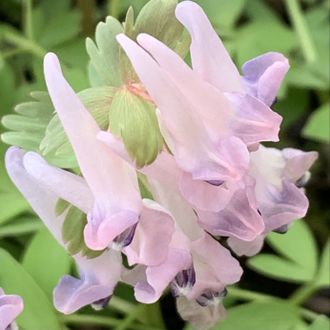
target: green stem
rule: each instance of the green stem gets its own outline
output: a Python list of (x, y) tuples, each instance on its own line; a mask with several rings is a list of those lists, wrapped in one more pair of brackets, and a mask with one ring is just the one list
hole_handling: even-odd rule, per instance
[(135, 310), (128, 314), (125, 319), (121, 322), (121, 324), (117, 326), (114, 330), (125, 330), (131, 327), (132, 323), (134, 322), (140, 313), (141, 311), (141, 307), (143, 307), (143, 305), (137, 305), (139, 306), (135, 307)]
[(231, 297), (232, 297), (244, 300), (253, 301), (260, 301), (274, 298), (273, 296), (265, 294), (242, 289), (236, 287), (232, 287), (228, 289), (228, 292)]
[(298, 1), (299, 0), (284, 0), (291, 20), (294, 27), (299, 38), (303, 53), (305, 58), (308, 63), (314, 63), (317, 59), (317, 52), (309, 31), (307, 25), (306, 21), (304, 19), (303, 13)]
[(45, 50), (33, 41), (26, 38), (18, 34), (7, 29), (5, 30), (4, 30), (2, 35), (4, 39), (5, 40), (21, 49), (23, 49), (38, 57), (43, 58), (46, 52), (46, 50)]
[(108, 0), (108, 10), (109, 14), (115, 18), (119, 18), (118, 17), (120, 13), (120, 1), (118, 0)]
[(33, 40), (33, 34), (32, 15), (32, 0), (24, 0), (24, 11), (23, 15), (24, 29), (24, 33), (27, 39), (32, 40)]
[[(119, 327), (124, 321), (119, 319), (115, 319), (110, 317), (104, 316), (93, 315), (81, 314), (75, 314), (71, 315), (68, 315), (61, 318), (64, 323), (68, 324), (85, 325), (89, 325), (111, 327), (111, 328), (115, 327)], [(126, 329), (139, 330), (161, 330), (157, 328), (144, 325), (136, 324), (130, 324), (129, 327), (124, 328)]]
[[(228, 288), (228, 292), (231, 297), (248, 301), (262, 301), (274, 299), (278, 299), (281, 300), (281, 298), (275, 297), (271, 295), (260, 293), (255, 292), (235, 287)], [(291, 299), (296, 295), (299, 297), (304, 298), (302, 301), (310, 295), (314, 291), (308, 291), (312, 288), (308, 286), (309, 290), (305, 289), (297, 290), (292, 296), (290, 300), (290, 302), (295, 304), (298, 305), (300, 301), (296, 299), (298, 298)], [(316, 319), (319, 315), (319, 314), (304, 308), (300, 308), (300, 312), (303, 317), (307, 319), (312, 321)], [(298, 292), (300, 291), (304, 293), (304, 295), (303, 296), (301, 292), (298, 296)], [(315, 290), (315, 288), (313, 285), (313, 289)], [(306, 294), (309, 293), (308, 295)]]
[(315, 291), (315, 286), (314, 282), (309, 282), (304, 285), (296, 290), (291, 296), (289, 299), (293, 304), (300, 305), (306, 301)]
[(133, 312), (134, 311), (136, 307), (135, 304), (133, 304), (125, 300), (115, 296), (112, 296), (110, 301), (109, 308), (112, 309), (112, 308), (124, 314), (128, 314)]

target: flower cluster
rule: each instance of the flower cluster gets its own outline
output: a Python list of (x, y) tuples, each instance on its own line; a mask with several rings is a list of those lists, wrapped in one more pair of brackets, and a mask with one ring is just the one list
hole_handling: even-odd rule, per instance
[[(48, 228), (63, 246), (68, 247), (61, 230), (68, 211), (56, 212), (56, 204), (63, 199), (85, 214), (87, 221), (84, 231), (84, 241), (88, 248), (99, 252), (94, 258), (80, 252), (73, 255), (80, 272), (80, 279), (67, 275), (61, 279), (54, 292), (54, 302), (57, 309), (66, 315), (90, 304), (97, 308), (107, 304), (119, 280), (134, 286), (136, 300), (143, 303), (154, 303), (169, 286), (177, 300), (178, 311), (197, 328), (206, 329), (215, 324), (225, 313), (222, 303), (227, 286), (239, 281), (242, 273), (239, 263), (231, 254), (230, 249), (237, 255), (255, 255), (261, 248), (265, 237), (270, 231), (285, 232), (292, 221), (305, 215), (309, 204), (302, 187), (308, 179), (308, 171), (317, 157), (316, 153), (290, 149), (280, 150), (263, 146), (261, 142), (278, 141), (281, 117), (271, 109), (281, 82), (289, 68), (288, 60), (280, 53), (267, 53), (249, 61), (243, 67), (241, 76), (201, 8), (191, 1), (184, 1), (177, 6), (176, 17), (190, 33), (192, 69), (172, 50), (148, 34), (140, 34), (135, 42), (123, 34), (116, 37), (130, 60), (141, 82), (133, 91), (156, 105), (158, 121), (166, 146), (152, 164), (137, 169), (122, 141), (109, 131), (102, 131), (63, 76), (57, 57), (51, 53), (47, 54), (44, 61), (45, 79), (52, 102), (72, 146), (80, 168), (81, 176), (51, 165), (36, 153), (23, 151), (15, 147), (9, 149), (6, 156), (6, 165), (10, 177)], [(142, 179), (153, 199), (141, 195), (139, 185)], [(122, 264), (122, 255), (127, 257), (129, 269)], [(219, 242), (220, 237), (227, 238), (226, 247)]]

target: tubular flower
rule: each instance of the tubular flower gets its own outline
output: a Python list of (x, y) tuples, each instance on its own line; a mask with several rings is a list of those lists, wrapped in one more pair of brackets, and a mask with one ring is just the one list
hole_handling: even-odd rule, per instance
[(271, 231), (282, 233), (286, 232), (289, 224), (295, 220), (305, 216), (308, 208), (308, 200), (305, 195), (303, 187), (307, 182), (310, 175), (308, 171), (318, 157), (317, 152), (304, 152), (296, 149), (288, 148), (281, 150), (261, 146), (256, 152), (252, 152), (249, 173), (256, 181), (255, 194), (259, 212), (264, 222), (265, 228), (261, 235), (250, 242), (244, 242), (236, 237), (230, 237), (228, 241), (231, 248), (239, 255), (255, 255), (262, 247), (264, 237)]
[[(158, 116), (161, 129), (166, 142), (183, 172), (181, 190), (185, 197), (197, 207), (209, 211), (219, 211), (230, 198), (236, 188), (236, 183), (240, 181), (248, 168), (249, 158), (248, 150), (256, 149), (260, 141), (278, 141), (278, 134), (281, 117), (269, 108), (269, 101), (275, 95), (284, 76), (289, 67), (288, 62), (281, 54), (269, 53), (244, 64), (242, 78), (239, 73), (202, 9), (196, 3), (185, 1), (177, 5), (176, 14), (177, 18), (188, 30), (192, 38), (191, 53), (193, 69), (190, 69), (180, 57), (166, 46), (151, 36), (144, 34), (139, 35), (137, 39), (139, 45), (122, 34), (117, 39), (130, 59), (143, 84), (158, 107)], [(214, 186), (209, 187), (210, 191), (217, 191), (213, 198), (201, 200), (192, 192), (187, 189), (186, 179), (200, 180)], [(257, 66), (259, 71), (252, 69)]]
[(15, 320), (20, 313), (22, 312), (24, 307), (22, 298), (20, 296), (14, 295), (6, 295), (2, 288), (0, 288), (0, 330), (9, 330), (13, 329), (13, 330), (17, 328), (16, 325)]

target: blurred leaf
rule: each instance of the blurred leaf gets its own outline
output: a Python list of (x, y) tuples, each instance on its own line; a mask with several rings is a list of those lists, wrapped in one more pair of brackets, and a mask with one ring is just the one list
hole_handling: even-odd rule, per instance
[(258, 272), (267, 276), (290, 282), (305, 282), (313, 280), (314, 278), (317, 267), (317, 251), (314, 239), (306, 224), (304, 224), (301, 220), (295, 222), (290, 229), (285, 235), (280, 235), (272, 232), (267, 239), (269, 243), (275, 250), (281, 254), (284, 258), (269, 254), (261, 254), (252, 258), (248, 262), (248, 266)]
[(319, 316), (312, 324), (309, 328), (309, 330), (329, 330), (330, 326), (330, 320), (325, 316)]
[(26, 201), (18, 192), (14, 191), (1, 191), (0, 194), (0, 224), (8, 221), (14, 217), (24, 212), (25, 211), (31, 209)]
[(28, 246), (23, 259), (22, 265), (26, 269), (47, 295), (51, 301), (52, 299), (52, 293), (60, 278), (65, 274), (69, 273), (70, 269), (71, 259), (66, 252), (63, 247), (58, 244), (58, 243), (48, 231), (46, 228), (38, 232), (33, 238)]
[(5, 237), (12, 236), (14, 237), (20, 235), (29, 234), (37, 231), (43, 228), (43, 224), (35, 218), (28, 217), (24, 216), (21, 217), (17, 218), (16, 218), (8, 224), (1, 226), (0, 227), (0, 238)]
[(232, 42), (234, 43), (236, 55), (239, 65), (243, 65), (246, 61), (263, 53), (271, 51), (277, 51), (283, 53), (286, 55), (298, 46), (298, 42), (294, 33), (283, 24), (283, 23), (275, 21), (267, 21), (253, 21), (244, 25), (237, 30), (236, 37)]
[[(42, 329), (61, 330), (62, 328), (50, 302), (44, 293), (31, 276), (24, 269), (9, 253), (2, 249), (0, 249), (0, 286), (8, 293), (14, 293), (20, 295), (24, 301), (24, 310), (17, 320), (18, 325), (23, 329), (30, 330)], [(39, 265), (39, 267), (47, 267), (47, 263), (43, 265)]]
[(316, 286), (322, 287), (326, 287), (330, 286), (329, 272), (330, 268), (330, 239), (324, 247), (323, 252), (321, 256), (319, 268), (318, 269), (318, 273), (316, 277)]
[(154, 161), (162, 147), (163, 142), (153, 104), (124, 89), (115, 94), (111, 106), (109, 116), (109, 129), (115, 134), (123, 139), (126, 148), (132, 158), (136, 163), (139, 168)]
[(3, 64), (0, 68), (0, 98), (1, 102), (0, 109), (0, 114), (1, 116), (10, 111), (12, 106), (14, 102), (15, 78), (13, 70), (6, 62), (3, 62)]
[(305, 89), (289, 88), (284, 98), (279, 100), (278, 101), (273, 108), (274, 108), (276, 112), (280, 114), (284, 119), (282, 123), (282, 129), (287, 127), (302, 117), (305, 112), (308, 108), (309, 94)]
[(312, 233), (308, 226), (305, 222), (301, 220), (297, 220), (290, 226), (287, 233), (283, 235), (275, 233), (272, 233), (267, 236), (267, 241), (273, 249), (295, 263), (309, 270), (312, 275), (317, 269), (317, 262), (318, 256), (316, 243)]
[(220, 34), (222, 28), (228, 29), (233, 27), (236, 21), (241, 14), (248, 0), (237, 0), (233, 1), (223, 0), (195, 0), (203, 9), (214, 26), (220, 29)]
[(274, 301), (264, 302), (255, 302), (242, 305), (232, 308), (228, 310), (228, 317), (224, 321), (220, 322), (218, 326), (213, 329), (215, 330), (236, 330), (240, 329), (249, 330), (291, 330), (294, 325), (299, 321), (299, 311), (297, 307), (288, 303), (275, 300)]
[(18, 104), (14, 110), (19, 114), (11, 115), (7, 115), (2, 118), (2, 123), (9, 131), (2, 134), (1, 138), (5, 143), (18, 146), (27, 150), (39, 151), (39, 144), (44, 135), (45, 129), (52, 116), (53, 108), (52, 104), (48, 95), (46, 92), (32, 92), (31, 97), (35, 100)]
[(310, 271), (305, 269), (300, 266), (293, 263), (292, 262), (270, 254), (261, 254), (252, 258), (248, 262), (248, 266), (255, 271), (264, 275), (274, 278), (290, 282), (305, 282), (309, 281), (313, 279), (313, 274), (310, 273)]
[(330, 103), (328, 103), (323, 105), (319, 108), (313, 112), (303, 130), (303, 135), (308, 138), (322, 142), (329, 143), (330, 141), (330, 121), (329, 123), (330, 116), (329, 112), (330, 108)]

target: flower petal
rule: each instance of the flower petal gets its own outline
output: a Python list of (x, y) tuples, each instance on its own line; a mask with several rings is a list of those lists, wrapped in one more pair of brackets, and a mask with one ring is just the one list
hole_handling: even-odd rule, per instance
[(161, 206), (152, 200), (144, 199), (143, 201), (144, 207), (142, 210), (140, 217), (132, 243), (124, 249), (125, 254), (127, 255), (129, 264), (132, 265), (137, 263), (149, 266), (153, 266), (161, 264), (167, 258), (169, 246), (174, 230), (174, 223), (171, 215)]
[(246, 256), (253, 256), (257, 254), (262, 249), (264, 242), (265, 235), (259, 235), (255, 240), (251, 241), (244, 241), (239, 239), (235, 237), (229, 237), (227, 241), (228, 244), (230, 248), (234, 251), (236, 255), (241, 256), (245, 255)]
[(220, 301), (218, 304), (203, 307), (194, 300), (188, 300), (185, 296), (181, 296), (177, 298), (177, 309), (182, 319), (188, 322), (197, 330), (206, 330), (211, 328), (218, 323), (218, 322), (226, 317), (226, 312), (224, 306)]
[(71, 203), (86, 213), (89, 211), (93, 204), (94, 200), (90, 190), (82, 177), (56, 167), (49, 165), (41, 156), (34, 152), (27, 152), (24, 156), (23, 161), (26, 171), (37, 181), (46, 188), (53, 192), (61, 198)]
[(135, 294), (135, 298), (140, 302), (145, 303), (154, 303), (159, 299), (163, 292), (170, 283), (179, 272), (190, 267), (191, 263), (191, 257), (188, 251), (183, 249), (173, 248), (169, 252), (166, 260), (161, 264), (157, 266), (151, 266), (146, 268), (146, 281), (138, 282), (135, 286), (134, 290)]
[(250, 93), (251, 94), (266, 104), (271, 106), (275, 99), (283, 79), (289, 69), (289, 64), (288, 59), (279, 53), (273, 52), (269, 52), (255, 58), (245, 63), (242, 68), (243, 74), (243, 82)]
[(126, 163), (115, 154), (105, 147), (103, 143), (97, 140), (97, 135), (100, 130), (95, 121), (63, 76), (58, 59), (55, 54), (49, 53), (45, 56), (44, 63), (45, 79), (52, 101), (75, 152), (80, 168), (96, 199), (104, 205), (111, 209), (121, 207), (126, 208), (128, 207), (133, 210), (139, 210), (141, 206), (140, 203), (137, 181), (133, 168)]
[(205, 234), (203, 238), (197, 240), (192, 243), (193, 266), (195, 271), (196, 281), (190, 293), (187, 295), (188, 299), (195, 299), (197, 298), (206, 291), (210, 290), (216, 292), (222, 292), (227, 285), (235, 283), (239, 281), (243, 271), (242, 270), (237, 260), (231, 256), (230, 252), (208, 234)]
[(295, 182), (301, 178), (310, 168), (318, 157), (318, 153), (314, 151), (308, 152), (304, 152), (300, 150), (292, 148), (286, 148), (282, 150), (282, 154), (286, 162), (284, 172), (285, 177), (292, 182)]
[(276, 142), (280, 139), (278, 136), (282, 117), (273, 111), (266, 105), (253, 96), (247, 94), (243, 95), (235, 93), (226, 93), (227, 96), (235, 106), (236, 110), (235, 118), (232, 122), (232, 130), (236, 136), (243, 140), (248, 146), (263, 141), (272, 141)]
[(5, 295), (3, 290), (0, 287), (0, 330), (4, 330), (8, 328), (14, 321), (17, 317), (23, 310), (24, 306), (23, 301), (21, 297), (16, 295)]
[(249, 186), (236, 190), (229, 203), (224, 209), (217, 212), (213, 212), (197, 211), (200, 225), (211, 234), (221, 236), (233, 236), (246, 241), (252, 241), (265, 230), (263, 219), (259, 214), (255, 203), (251, 203), (249, 195), (254, 194), (254, 190), (255, 184)]
[(54, 291), (54, 302), (56, 309), (65, 314), (70, 314), (85, 306), (89, 305), (111, 296), (116, 285), (120, 278), (121, 270), (121, 257), (119, 252), (111, 250), (105, 252), (100, 256), (92, 259), (88, 259), (80, 256), (76, 256), (75, 259), (78, 265), (80, 272), (80, 279), (78, 279), (68, 275), (62, 277)]
[(176, 8), (176, 16), (181, 23), (186, 27), (190, 34), (192, 39), (191, 48), (191, 53), (193, 68), (200, 76), (203, 79), (213, 85), (221, 91), (234, 92), (243, 92), (243, 90), (240, 76), (238, 71), (225, 48), (201, 7), (191, 1), (182, 1)]

